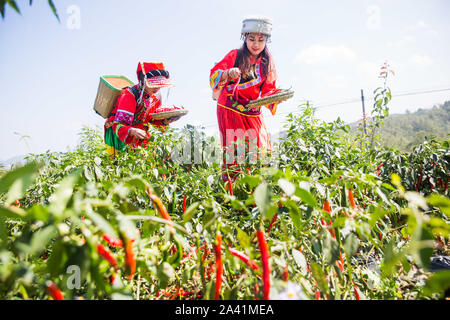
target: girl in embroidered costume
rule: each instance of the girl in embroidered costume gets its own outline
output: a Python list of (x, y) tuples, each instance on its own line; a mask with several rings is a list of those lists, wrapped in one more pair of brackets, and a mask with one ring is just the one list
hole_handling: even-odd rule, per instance
[(159, 120), (152, 120), (151, 113), (157, 113), (159, 110), (164, 111), (179, 109), (178, 107), (166, 108), (161, 108), (162, 103), (161, 100), (160, 88), (173, 86), (170, 80), (168, 71), (165, 70), (163, 63), (159, 62), (151, 62), (149, 63), (139, 63), (137, 70), (138, 84), (124, 89), (121, 93), (117, 100), (116, 105), (105, 124), (105, 142), (108, 154), (115, 156), (120, 151), (125, 151), (126, 144), (132, 147), (142, 146), (145, 147), (148, 143), (150, 137), (149, 128), (150, 124), (163, 129), (172, 122), (177, 120), (181, 117), (174, 117), (169, 119)]
[[(246, 150), (256, 151), (259, 147), (269, 153), (271, 149), (270, 139), (259, 107), (253, 109), (246, 106), (250, 101), (280, 92), (276, 87), (276, 73), (272, 57), (266, 45), (271, 35), (272, 24), (270, 19), (262, 17), (244, 19), (241, 35), (244, 42), (241, 48), (230, 51), (224, 58), (211, 69), (210, 76), (210, 84), (213, 91), (213, 97), (218, 100), (217, 105), (217, 116), (222, 145), (225, 151), (223, 180), (235, 179), (240, 170), (238, 163), (242, 163), (242, 157), (235, 159), (235, 153), (237, 149), (236, 144), (244, 143)], [(276, 110), (276, 103), (266, 106), (274, 116)]]

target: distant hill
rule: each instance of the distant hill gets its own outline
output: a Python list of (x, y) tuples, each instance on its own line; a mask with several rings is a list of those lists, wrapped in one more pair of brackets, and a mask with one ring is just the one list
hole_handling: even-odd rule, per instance
[[(405, 114), (392, 114), (385, 120), (384, 125), (381, 131), (381, 144), (387, 147), (395, 147), (403, 151), (412, 151), (413, 148), (423, 142), (426, 137), (435, 137), (441, 140), (449, 139), (450, 129), (450, 101), (445, 102), (430, 109), (419, 109), (413, 113), (408, 112)], [(350, 124), (352, 129), (356, 129), (357, 123)]]

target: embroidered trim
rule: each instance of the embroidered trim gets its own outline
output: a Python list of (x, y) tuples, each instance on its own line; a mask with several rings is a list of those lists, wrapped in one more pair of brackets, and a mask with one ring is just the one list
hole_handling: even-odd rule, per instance
[(213, 89), (219, 88), (220, 84), (220, 80), (222, 76), (223, 72), (222, 70), (217, 70), (211, 75), (210, 80), (210, 87)]
[[(245, 83), (239, 84), (237, 88), (240, 89), (245, 89), (250, 87), (261, 83), (262, 81), (261, 75), (260, 72), (260, 63), (257, 63), (255, 68), (256, 78), (250, 81)], [(227, 87), (228, 92), (229, 91), (233, 89), (235, 85), (230, 85), (228, 86)]]
[(125, 126), (125, 125), (118, 123), (116, 127), (116, 128), (115, 132), (118, 137), (119, 135), (119, 130), (120, 128)]
[(119, 110), (116, 111), (116, 116), (115, 114), (114, 122), (121, 122), (126, 124), (129, 125), (133, 122), (134, 116), (134, 114), (128, 111), (119, 109)]
[(246, 114), (238, 111), (238, 110), (225, 106), (219, 103), (217, 105), (221, 107), (232, 111), (244, 116), (251, 117), (258, 117), (262, 114), (261, 113), (253, 115)]

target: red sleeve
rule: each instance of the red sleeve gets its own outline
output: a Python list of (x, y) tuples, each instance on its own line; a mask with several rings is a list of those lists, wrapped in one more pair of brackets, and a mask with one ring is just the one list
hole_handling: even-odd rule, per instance
[(224, 85), (224, 83), (220, 83), (220, 79), (224, 71), (233, 67), (234, 66), (237, 54), (237, 50), (235, 49), (231, 51), (226, 55), (226, 56), (211, 69), (210, 74), (210, 85), (213, 90), (218, 89), (222, 86)]
[[(261, 97), (263, 98), (277, 93), (281, 90), (276, 88), (276, 82), (275, 78), (274, 80), (270, 82), (266, 79), (265, 79), (261, 87)], [(265, 106), (271, 111), (272, 115), (275, 115), (277, 107), (277, 104), (273, 103), (272, 104)]]
[(136, 101), (134, 96), (128, 89), (123, 90), (116, 103), (115, 114), (112, 127), (114, 131), (121, 141), (126, 142), (127, 137), (132, 124), (134, 119), (134, 115), (136, 110)]

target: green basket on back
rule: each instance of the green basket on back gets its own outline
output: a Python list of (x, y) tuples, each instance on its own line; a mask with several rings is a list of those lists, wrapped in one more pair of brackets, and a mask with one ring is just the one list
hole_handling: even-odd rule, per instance
[(114, 108), (117, 99), (123, 89), (134, 84), (133, 82), (124, 76), (106, 75), (100, 77), (100, 82), (98, 88), (97, 95), (94, 104), (94, 109), (96, 113), (100, 115), (104, 118), (108, 118), (109, 115)]

